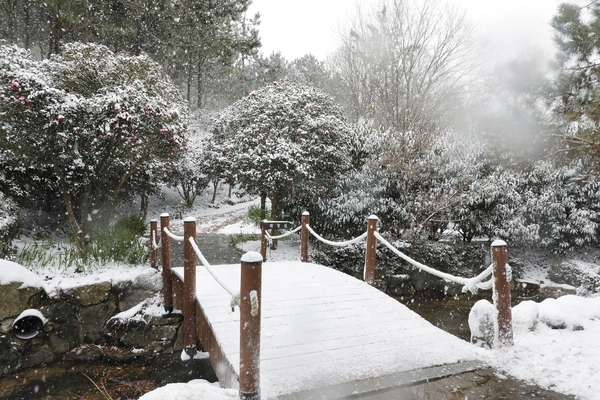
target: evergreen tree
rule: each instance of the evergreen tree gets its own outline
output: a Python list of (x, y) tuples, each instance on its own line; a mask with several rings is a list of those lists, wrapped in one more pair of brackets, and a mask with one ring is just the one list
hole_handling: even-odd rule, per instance
[(600, 154), (600, 87), (598, 83), (600, 78), (600, 64), (598, 58), (600, 50), (600, 4), (595, 2), (584, 8), (571, 4), (561, 4), (558, 13), (552, 21), (552, 25), (556, 32), (555, 39), (559, 50), (556, 64), (559, 69), (551, 99), (564, 135), (568, 142), (570, 148), (590, 152), (596, 156)]

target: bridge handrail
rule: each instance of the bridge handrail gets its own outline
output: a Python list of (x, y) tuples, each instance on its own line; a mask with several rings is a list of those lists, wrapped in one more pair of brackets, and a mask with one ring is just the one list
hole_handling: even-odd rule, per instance
[(173, 234), (170, 230), (165, 227), (164, 229), (163, 227), (164, 232), (172, 239), (179, 242), (183, 242), (184, 240), (184, 236), (180, 236)]
[(306, 227), (309, 232), (319, 240), (324, 243), (333, 246), (342, 247), (351, 245), (359, 242), (363, 240), (367, 237), (368, 232), (365, 232), (361, 235), (353, 239), (347, 241), (339, 242), (330, 241), (326, 239), (325, 239), (316, 233), (308, 223)]
[(240, 292), (233, 289), (218, 277), (218, 275), (213, 271), (212, 267), (203, 255), (196, 243), (193, 237), (189, 237), (189, 241), (197, 256), (205, 268), (217, 283), (227, 292), (232, 296), (231, 304), (232, 310), (235, 306), (239, 306), (240, 296)]
[(283, 234), (275, 236), (271, 236), (268, 232), (269, 231), (265, 230), (265, 236), (270, 244), (272, 244), (272, 240), (275, 240), (284, 238), (293, 234), (299, 231), (302, 227), (303, 226), (299, 226), (293, 230), (287, 232)]
[[(493, 272), (493, 264), (491, 265), (484, 271), (475, 277), (469, 278), (458, 277), (435, 269), (425, 265), (407, 256), (391, 244), (376, 231), (374, 235), (378, 240), (394, 253), (407, 262), (423, 271), (448, 281), (457, 283), (463, 285), (462, 291), (465, 292), (469, 291), (475, 295), (479, 289), (483, 290), (490, 289), (493, 284), (493, 278), (485, 282), (481, 282)], [(507, 274), (510, 281), (511, 275), (510, 268), (507, 264)]]

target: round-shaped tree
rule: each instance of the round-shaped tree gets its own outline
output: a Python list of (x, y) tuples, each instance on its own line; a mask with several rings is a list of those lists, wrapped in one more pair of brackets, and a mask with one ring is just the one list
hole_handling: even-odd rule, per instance
[(350, 165), (348, 146), (348, 127), (341, 117), (342, 113), (331, 97), (311, 87), (289, 82), (274, 84), (253, 92), (220, 113), (212, 126), (213, 139), (210, 147), (213, 159), (220, 162), (214, 169), (228, 182), (235, 182), (244, 193), (260, 195), (263, 211), (267, 197), (271, 200), (271, 213), (275, 220), (283, 217), (283, 200), (298, 194), (319, 196), (335, 185), (338, 178)]

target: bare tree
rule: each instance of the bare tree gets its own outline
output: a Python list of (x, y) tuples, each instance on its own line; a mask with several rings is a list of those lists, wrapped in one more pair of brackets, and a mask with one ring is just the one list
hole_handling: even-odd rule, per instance
[(471, 30), (463, 11), (443, 4), (436, 0), (382, 0), (369, 12), (360, 11), (348, 30), (341, 35), (342, 45), (330, 61), (331, 68), (336, 72), (350, 118), (355, 121), (364, 118), (374, 119), (376, 123), (401, 132), (411, 131), (416, 132), (434, 131), (442, 124), (446, 123), (460, 105), (461, 96), (466, 92), (472, 59), (469, 54)]

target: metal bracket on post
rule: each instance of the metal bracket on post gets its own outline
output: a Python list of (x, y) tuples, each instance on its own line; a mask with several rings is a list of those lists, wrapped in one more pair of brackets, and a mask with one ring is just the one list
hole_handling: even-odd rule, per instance
[(260, 351), (261, 317), (262, 261), (262, 254), (255, 252), (248, 252), (241, 257), (240, 314), (240, 361), (239, 390), (240, 400), (260, 400)]
[(496, 240), (492, 243), (491, 248), (493, 267), (493, 277), (494, 279), (493, 294), (494, 303), (497, 310), (498, 326), (497, 338), (499, 346), (509, 346), (514, 344), (512, 324), (511, 298), (510, 287), (506, 272), (506, 267), (508, 260), (507, 243), (501, 240)]
[(163, 305), (166, 312), (170, 314), (173, 310), (173, 295), (172, 288), (171, 265), (171, 258), (170, 237), (166, 234), (165, 229), (169, 229), (169, 213), (164, 213), (160, 215), (160, 232), (162, 268), (163, 292)]

